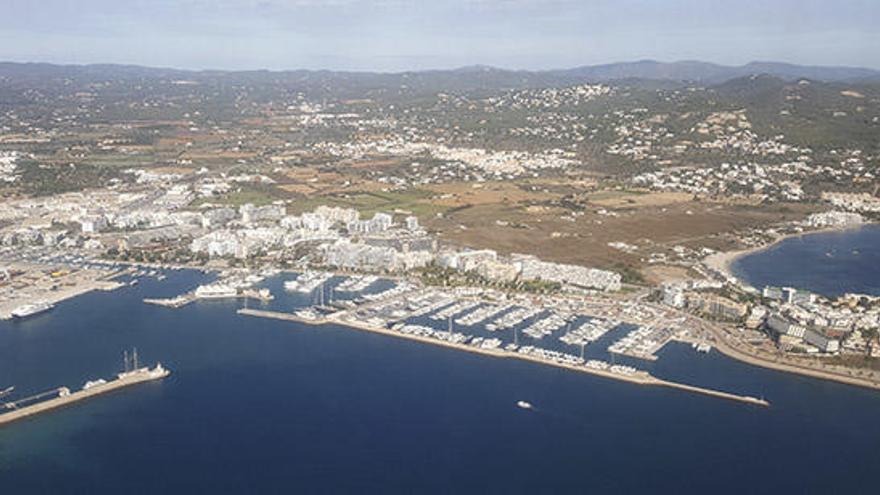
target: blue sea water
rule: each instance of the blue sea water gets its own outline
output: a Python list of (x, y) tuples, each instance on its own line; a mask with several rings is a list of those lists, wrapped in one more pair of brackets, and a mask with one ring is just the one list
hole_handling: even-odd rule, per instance
[(793, 287), (807, 290), (830, 297), (834, 297), (850, 292), (880, 295), (880, 225), (872, 224), (860, 228), (836, 232), (817, 233), (788, 238), (766, 249), (738, 259), (731, 267), (736, 275), (758, 289), (768, 285)]
[[(880, 393), (751, 367), (715, 353), (699, 354), (686, 345), (667, 345), (657, 362), (638, 364), (661, 377), (767, 398), (773, 406), (764, 408), (673, 390), (635, 385), (515, 360), (497, 359), (333, 326), (315, 327), (235, 315), (239, 302), (199, 302), (177, 310), (142, 304), (141, 298), (177, 295), (207, 279), (196, 272), (171, 272), (165, 282), (150, 280), (110, 293), (96, 292), (59, 304), (55, 310), (22, 322), (0, 322), (0, 388), (15, 384), (21, 394), (62, 386), (78, 387), (87, 379), (110, 376), (121, 367), (122, 351), (136, 346), (144, 362), (160, 360), (175, 372), (165, 380), (123, 390), (0, 429), (0, 489), (5, 493), (614, 493), (873, 493), (880, 459)], [(277, 310), (308, 302), (274, 289), (279, 297), (269, 305)], [(588, 347), (588, 353), (601, 353), (615, 334)], [(533, 402), (535, 410), (516, 408), (518, 399)]]

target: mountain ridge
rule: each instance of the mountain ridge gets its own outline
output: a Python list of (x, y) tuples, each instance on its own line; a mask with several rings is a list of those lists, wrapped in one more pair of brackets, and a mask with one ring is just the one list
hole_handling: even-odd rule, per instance
[(569, 79), (587, 82), (602, 82), (626, 79), (639, 79), (713, 84), (749, 75), (767, 74), (787, 80), (808, 79), (828, 82), (837, 81), (880, 81), (880, 70), (861, 67), (838, 66), (801, 65), (784, 62), (766, 61), (753, 61), (740, 66), (725, 65), (695, 60), (686, 60), (667, 62), (646, 59), (642, 60), (580, 66), (569, 68), (542, 70), (529, 70), (509, 69), (477, 64), (448, 69), (413, 70), (394, 72), (335, 70), (323, 69), (249, 70), (202, 69), (196, 70), (145, 66), (133, 64), (57, 64), (41, 62), (0, 62), (0, 75), (8, 75), (12, 72), (22, 72), (69, 71), (83, 73), (110, 71), (137, 74), (151, 73), (164, 75), (195, 76), (260, 75), (275, 76), (335, 76), (389, 79), (406, 77), (436, 75), (464, 75), (478, 77), (513, 77), (537, 79)]

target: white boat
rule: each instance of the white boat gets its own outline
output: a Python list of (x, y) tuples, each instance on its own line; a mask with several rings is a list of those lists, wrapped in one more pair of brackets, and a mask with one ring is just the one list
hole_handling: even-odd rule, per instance
[(150, 379), (157, 379), (166, 377), (170, 375), (170, 371), (162, 366), (161, 363), (157, 363), (155, 367), (151, 369), (147, 367), (139, 368), (129, 371), (122, 372), (117, 374), (117, 379), (130, 379), (136, 377), (146, 377)]
[(27, 304), (15, 308), (11, 313), (12, 316), (18, 318), (23, 318), (44, 312), (54, 308), (53, 304), (46, 302), (37, 302), (39, 303)]
[(88, 390), (96, 386), (98, 386), (103, 385), (107, 383), (106, 380), (100, 379), (92, 381), (87, 381), (84, 385), (82, 389), (83, 391)]
[(237, 289), (224, 284), (206, 284), (198, 287), (195, 292), (195, 296), (202, 299), (219, 298), (225, 298), (236, 297), (238, 293)]
[(517, 402), (517, 406), (523, 409), (531, 409), (533, 408), (532, 404), (526, 401), (521, 400)]

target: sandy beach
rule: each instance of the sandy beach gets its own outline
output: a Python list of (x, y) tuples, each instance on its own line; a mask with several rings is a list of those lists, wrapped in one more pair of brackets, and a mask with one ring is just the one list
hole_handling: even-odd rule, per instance
[(708, 267), (738, 281), (743, 287), (751, 287), (748, 283), (742, 280), (734, 273), (733, 264), (739, 259), (764, 250), (770, 249), (788, 239), (802, 237), (817, 234), (837, 232), (844, 232), (850, 230), (859, 229), (876, 224), (867, 222), (856, 226), (830, 227), (781, 235), (765, 245), (751, 247), (739, 250), (714, 253), (704, 258), (703, 263)]

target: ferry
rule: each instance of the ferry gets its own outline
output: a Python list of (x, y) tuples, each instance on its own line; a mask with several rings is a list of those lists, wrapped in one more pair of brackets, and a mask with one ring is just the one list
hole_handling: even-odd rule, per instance
[(532, 404), (526, 401), (521, 400), (517, 402), (517, 406), (523, 409), (531, 409), (533, 408)]
[(16, 318), (23, 318), (44, 312), (54, 308), (53, 304), (46, 302), (37, 302), (39, 303), (27, 304), (15, 308), (11, 313), (11, 315)]

